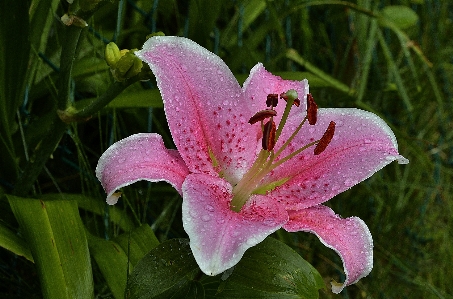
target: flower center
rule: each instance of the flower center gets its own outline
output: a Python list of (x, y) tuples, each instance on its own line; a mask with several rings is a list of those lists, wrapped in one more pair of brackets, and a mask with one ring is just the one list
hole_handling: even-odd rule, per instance
[[(309, 125), (315, 125), (317, 121), (317, 106), (311, 94), (307, 94), (307, 113), (305, 117), (285, 143), (275, 152), (274, 147), (279, 138), (287, 120), (293, 105), (297, 108), (301, 105), (296, 90), (290, 90), (279, 95), (275, 94), (268, 94), (266, 101), (267, 109), (258, 112), (250, 118), (249, 122), (252, 126), (260, 121), (262, 133), (262, 148), (252, 166), (243, 177), (233, 188), (233, 198), (230, 205), (231, 210), (239, 212), (252, 194), (264, 194), (287, 182), (290, 178), (283, 178), (273, 182), (264, 184), (262, 182), (266, 175), (283, 163), (291, 159), (308, 148), (315, 145), (314, 154), (319, 155), (325, 150), (333, 137), (335, 130), (335, 122), (331, 121), (327, 129), (324, 134), (320, 139), (307, 144), (284, 157), (278, 158), (299, 132), (306, 121), (308, 120)], [(279, 97), (287, 102), (281, 119), (277, 128), (273, 118), (278, 114), (273, 108), (277, 106)]]

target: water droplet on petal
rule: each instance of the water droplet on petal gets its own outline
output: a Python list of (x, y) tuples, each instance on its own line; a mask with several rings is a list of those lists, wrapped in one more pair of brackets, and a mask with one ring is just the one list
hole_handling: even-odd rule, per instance
[(356, 182), (358, 181), (350, 179), (346, 179), (344, 183), (347, 187), (350, 187), (358, 183)]
[(211, 220), (211, 216), (210, 216), (206, 214), (202, 216), (202, 220), (205, 222), (209, 222)]
[(213, 212), (214, 211), (214, 207), (213, 206), (208, 204), (208, 205), (205, 206), (205, 209), (208, 211)]
[(270, 218), (266, 219), (263, 221), (264, 225), (269, 226), (273, 226), (275, 223), (273, 219), (268, 219)]

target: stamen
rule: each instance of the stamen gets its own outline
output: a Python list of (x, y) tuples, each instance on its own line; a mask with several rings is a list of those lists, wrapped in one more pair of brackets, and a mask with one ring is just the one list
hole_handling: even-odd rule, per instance
[(267, 107), (276, 107), (278, 103), (278, 94), (268, 94), (266, 102)]
[(262, 121), (267, 118), (273, 117), (277, 115), (277, 112), (274, 110), (269, 109), (265, 109), (258, 112), (250, 118), (249, 122), (250, 124), (254, 124), (257, 122)]
[(263, 149), (269, 151), (270, 151), (274, 148), (275, 144), (276, 125), (274, 121), (270, 119), (264, 126), (262, 144)]
[(317, 121), (317, 111), (318, 107), (314, 100), (312, 95), (308, 93), (307, 98), (307, 115), (308, 121), (310, 125), (315, 125)]
[(314, 155), (318, 155), (324, 151), (327, 147), (331, 141), (334, 135), (336, 122), (332, 121), (331, 121), (327, 129), (324, 134), (319, 141), (316, 146), (314, 150)]
[[(286, 101), (288, 100), (288, 96), (287, 93), (281, 93), (280, 96), (280, 98), (285, 100)], [(300, 105), (300, 100), (297, 98), (295, 98), (293, 104), (294, 105), (297, 107), (301, 106)]]

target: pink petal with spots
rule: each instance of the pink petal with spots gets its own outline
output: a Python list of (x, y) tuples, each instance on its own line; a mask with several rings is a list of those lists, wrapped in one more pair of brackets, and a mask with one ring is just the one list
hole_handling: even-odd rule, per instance
[(184, 179), (189, 173), (187, 167), (178, 152), (175, 150), (166, 149), (161, 136), (157, 134), (148, 134), (142, 133), (130, 136), (115, 143), (106, 150), (100, 158), (96, 170), (96, 176), (102, 184), (107, 194), (107, 202), (110, 204), (115, 204), (119, 196), (112, 195), (118, 189), (131, 184), (140, 180), (146, 180), (151, 182), (164, 181), (169, 183), (181, 194), (181, 190)]
[(265, 237), (279, 229), (288, 219), (288, 214), (283, 208), (275, 204), (273, 200), (265, 196), (252, 196), (251, 200), (245, 205), (239, 213), (230, 210), (230, 202), (232, 198), (232, 186), (223, 179), (201, 174), (190, 174), (186, 179), (183, 185), (183, 203), (182, 208), (184, 228), (190, 238), (190, 245), (195, 258), (202, 271), (208, 275), (216, 275), (237, 264), (247, 249), (263, 241)]
[[(290, 113), (290, 114), (301, 114), (305, 113), (306, 107), (306, 97), (309, 91), (308, 81), (306, 79), (301, 81), (285, 80), (278, 76), (276, 76), (267, 71), (261, 63), (259, 63), (253, 67), (248, 78), (244, 83), (243, 88), (247, 105), (251, 108), (249, 109), (256, 112), (267, 108), (265, 101), (268, 94), (280, 94), (292, 89), (296, 90), (301, 103), (299, 107), (294, 106)], [(283, 99), (279, 99), (278, 105), (275, 108), (277, 115), (274, 119), (278, 124), (284, 111), (286, 103)]]
[[(398, 153), (398, 148), (394, 134), (384, 121), (372, 113), (357, 109), (319, 109), (317, 125), (310, 126), (307, 121), (302, 129), (286, 150), (282, 153), (281, 158), (311, 142), (320, 139), (331, 121), (336, 121), (335, 135), (325, 151), (318, 155), (314, 155), (314, 145), (298, 155), (284, 163), (273, 171), (265, 180), (274, 181), (283, 178), (292, 178), (284, 184), (271, 192), (271, 196), (287, 205), (287, 209), (297, 210), (317, 205), (326, 201), (366, 179), (379, 170), (396, 159), (400, 164), (409, 162)], [(276, 152), (289, 137), (302, 120), (302, 115), (293, 117), (288, 120), (284, 130), (274, 149)]]
[(297, 211), (289, 211), (290, 220), (284, 225), (284, 229), (290, 232), (301, 231), (310, 232), (316, 234), (322, 243), (326, 246), (336, 251), (340, 256), (343, 262), (346, 278), (345, 282), (341, 284), (334, 282), (332, 284), (332, 291), (337, 294), (341, 292), (344, 287), (354, 283), (366, 276), (371, 272), (373, 265), (373, 241), (369, 230), (365, 223), (359, 218), (353, 217), (343, 219), (338, 216), (329, 208), (325, 206), (317, 206)]
[[(215, 175), (221, 171), (225, 178), (234, 183), (238, 181), (253, 162), (257, 149), (258, 144), (256, 140), (260, 130), (260, 126), (249, 126), (248, 119), (256, 112), (250, 110), (246, 104), (239, 84), (225, 63), (217, 56), (188, 39), (179, 37), (160, 36), (150, 38), (144, 45), (141, 51), (135, 52), (138, 57), (148, 63), (156, 78), (164, 103), (165, 111), (173, 139), (181, 155), (191, 172)], [(212, 153), (216, 161), (211, 161), (210, 152)]]

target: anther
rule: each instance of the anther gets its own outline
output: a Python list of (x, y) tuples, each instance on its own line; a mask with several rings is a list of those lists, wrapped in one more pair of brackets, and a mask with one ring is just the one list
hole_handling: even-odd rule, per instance
[(257, 122), (262, 121), (267, 118), (273, 117), (277, 115), (277, 113), (275, 110), (267, 109), (266, 110), (262, 110), (258, 112), (249, 119), (249, 123), (251, 124), (255, 124)]
[(310, 125), (315, 125), (317, 121), (317, 111), (318, 107), (314, 100), (312, 95), (310, 93), (308, 94), (307, 95), (307, 115), (308, 121)]
[(278, 103), (278, 94), (268, 94), (266, 102), (267, 107), (276, 107)]
[[(294, 99), (293, 105), (295, 105), (297, 107), (301, 106), (300, 105), (300, 101), (297, 97), (296, 99)], [(281, 93), (280, 96), (280, 98), (285, 100), (286, 102), (288, 98), (289, 97), (285, 94), (287, 93)]]
[(274, 121), (273, 120), (269, 120), (264, 126), (262, 145), (263, 149), (266, 150), (270, 151), (274, 148), (275, 144), (276, 125)]
[(327, 147), (331, 141), (334, 135), (336, 122), (332, 121), (331, 121), (327, 129), (324, 134), (319, 141), (316, 146), (314, 150), (314, 155), (318, 155), (324, 151)]

